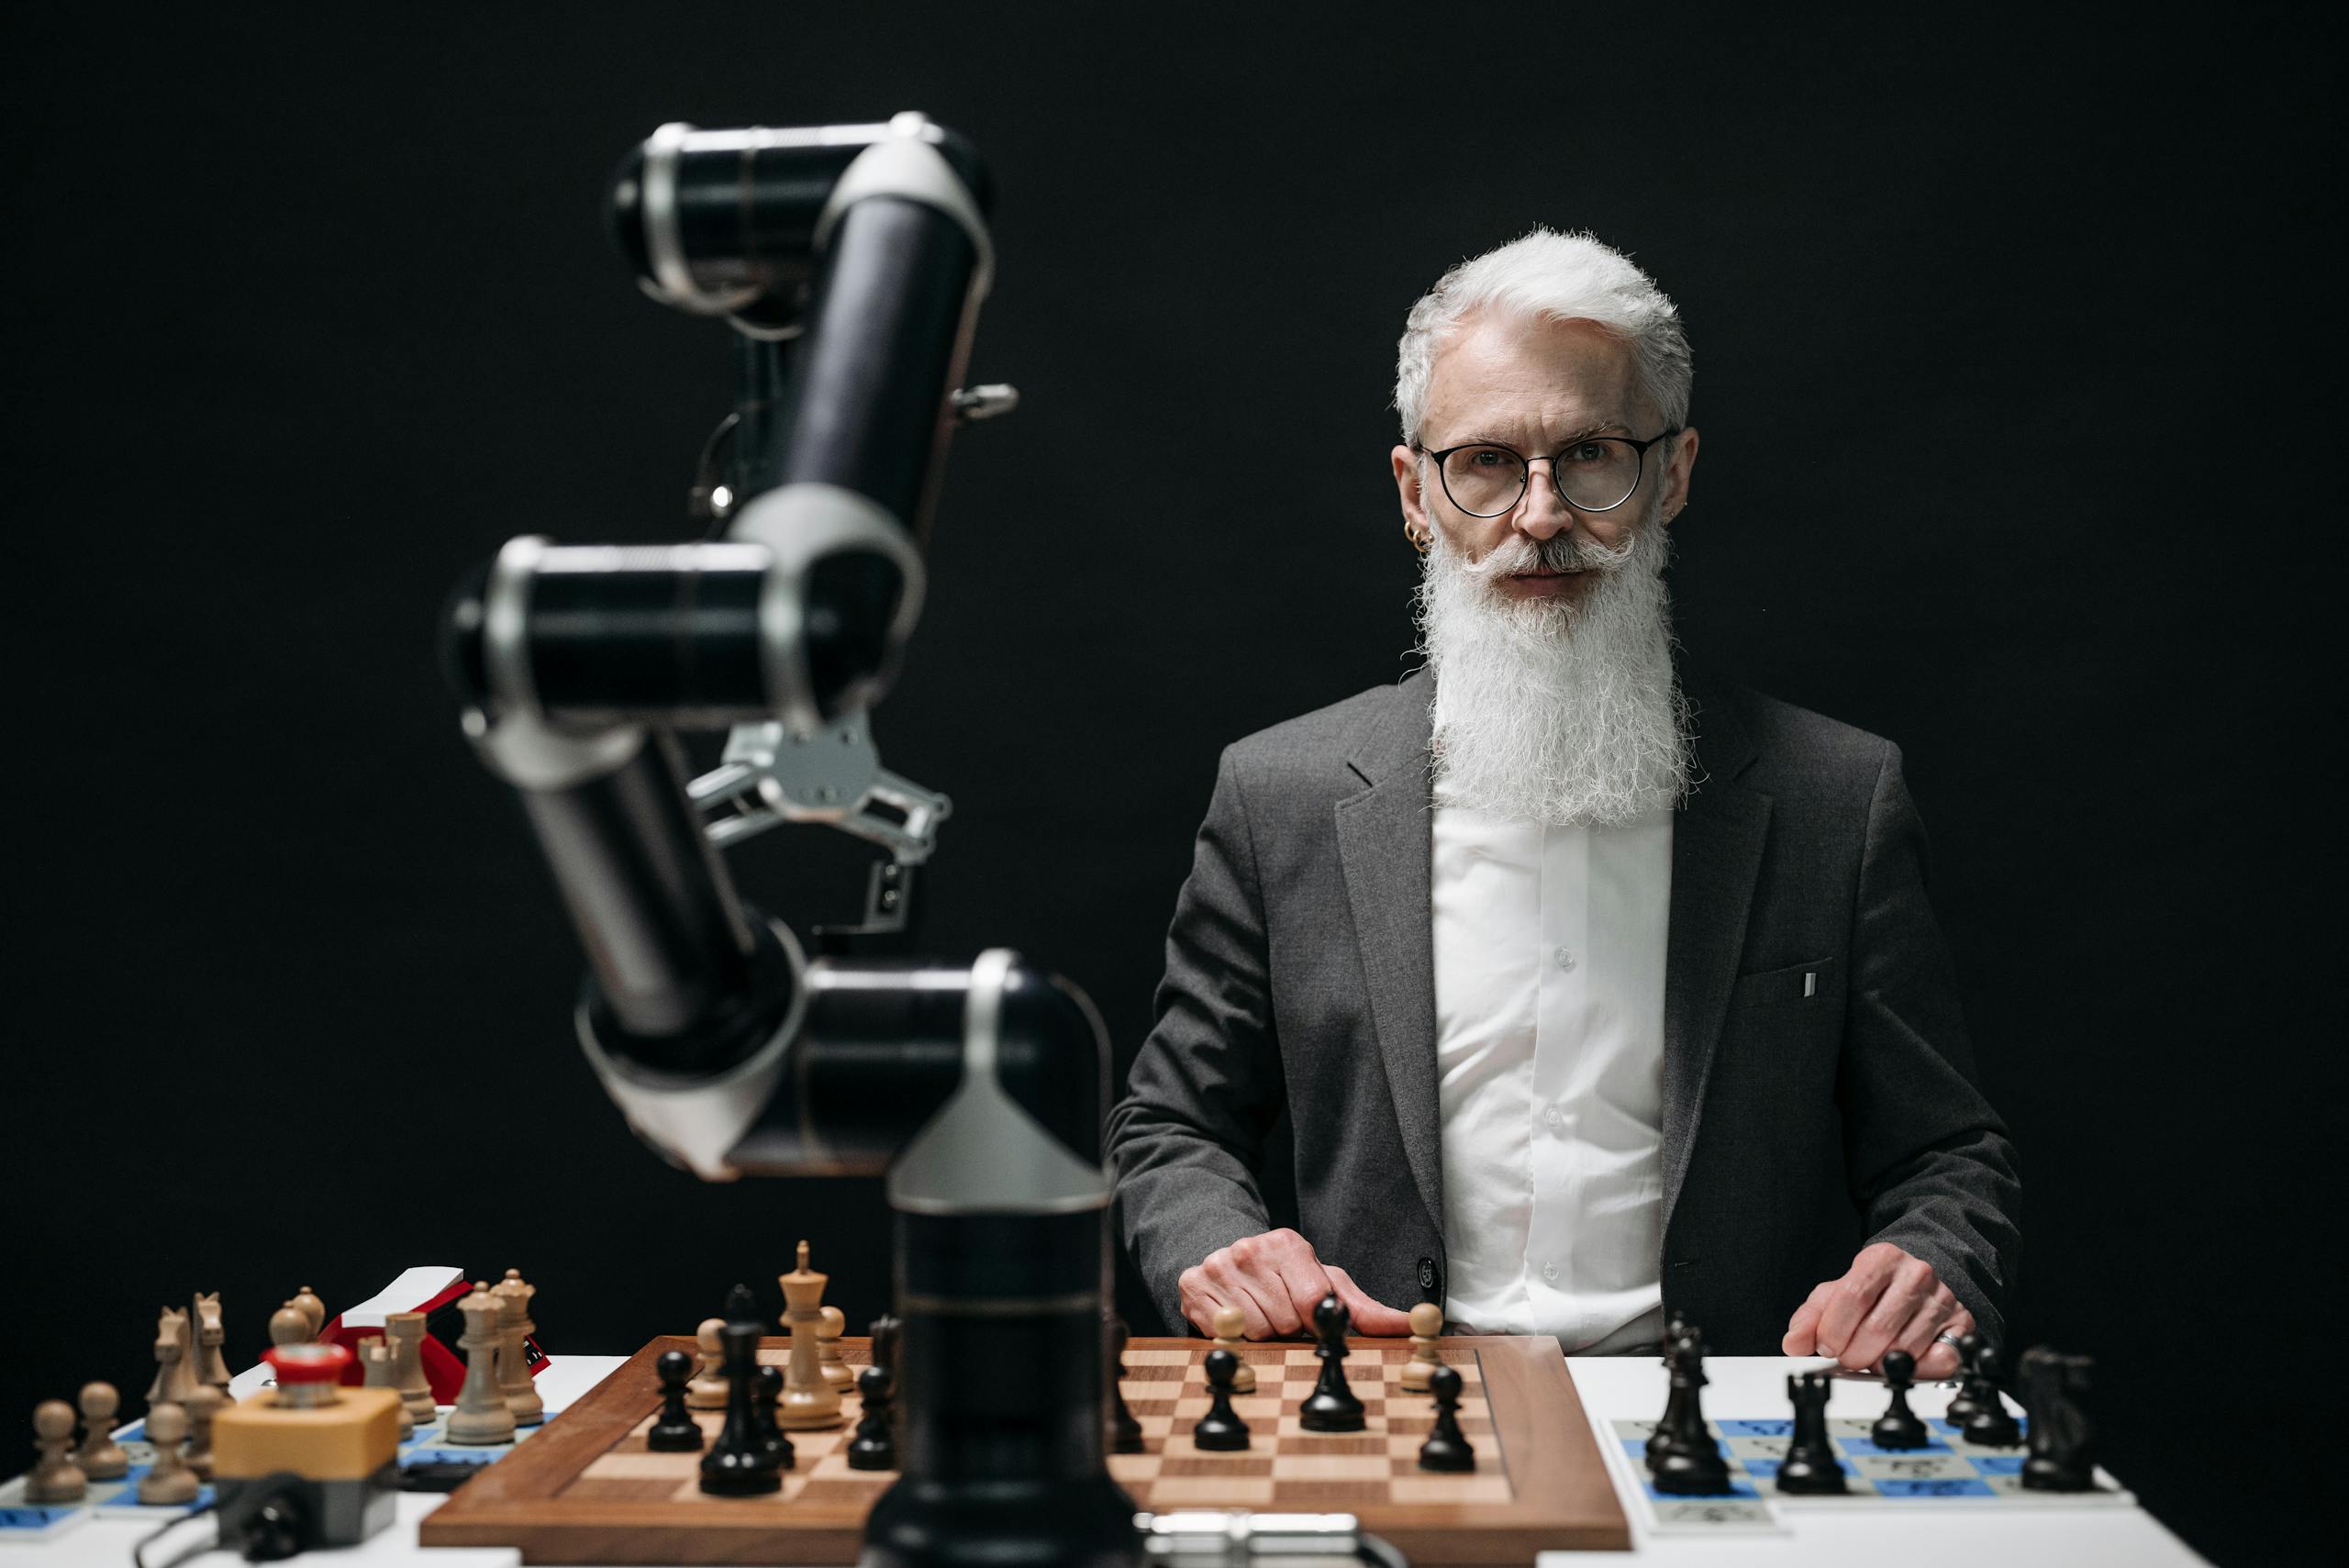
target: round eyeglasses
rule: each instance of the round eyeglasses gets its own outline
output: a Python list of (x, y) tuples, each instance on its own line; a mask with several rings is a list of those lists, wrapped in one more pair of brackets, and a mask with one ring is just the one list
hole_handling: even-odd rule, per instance
[(1671, 427), (1646, 441), (1614, 436), (1583, 437), (1548, 459), (1529, 459), (1510, 448), (1492, 443), (1470, 443), (1425, 454), (1434, 460), (1443, 489), (1456, 508), (1478, 517), (1497, 517), (1512, 509), (1526, 492), (1531, 461), (1550, 462), (1553, 486), (1562, 500), (1580, 512), (1608, 512), (1622, 505), (1636, 492), (1643, 473), (1645, 452), (1680, 431)]

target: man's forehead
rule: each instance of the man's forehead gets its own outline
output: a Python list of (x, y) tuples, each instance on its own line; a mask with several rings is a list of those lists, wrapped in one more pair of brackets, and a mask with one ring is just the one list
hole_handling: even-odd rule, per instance
[(1628, 431), (1636, 401), (1633, 357), (1621, 339), (1591, 322), (1485, 316), (1470, 318), (1439, 351), (1433, 363), (1426, 417), (1430, 435), (1446, 442), (1478, 439), (1570, 439), (1575, 435)]

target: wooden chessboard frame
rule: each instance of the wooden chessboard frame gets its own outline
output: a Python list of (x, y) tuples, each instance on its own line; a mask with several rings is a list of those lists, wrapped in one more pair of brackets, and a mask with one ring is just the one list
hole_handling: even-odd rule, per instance
[[(689, 1337), (658, 1337), (511, 1454), (473, 1477), (420, 1523), (424, 1546), (518, 1548), (524, 1562), (850, 1564), (860, 1553), (868, 1499), (851, 1505), (807, 1495), (782, 1504), (774, 1496), (617, 1499), (564, 1496), (565, 1488), (655, 1413), (661, 1401), (653, 1362), (663, 1351), (695, 1349)], [(1441, 1340), (1443, 1360), (1474, 1370), (1492, 1424), (1489, 1435), (1476, 1436), (1480, 1475), (1499, 1472), (1509, 1483), (1505, 1501), (1331, 1504), (1327, 1511), (1349, 1511), (1418, 1563), (1528, 1564), (1543, 1550), (1629, 1550), (1629, 1524), (1558, 1345), (1549, 1338), (1478, 1337)], [(1211, 1346), (1197, 1338), (1137, 1338), (1129, 1351), (1183, 1351), (1196, 1362)], [(1392, 1362), (1408, 1353), (1402, 1340), (1355, 1340), (1349, 1346), (1363, 1359)], [(869, 1340), (844, 1337), (841, 1355), (852, 1366), (870, 1362)], [(1248, 1359), (1281, 1358), (1302, 1346), (1250, 1346)], [(763, 1340), (761, 1361), (782, 1361), (788, 1339)], [(1147, 1390), (1130, 1354), (1129, 1400)], [(1255, 1450), (1275, 1452), (1278, 1440), (1259, 1431)]]

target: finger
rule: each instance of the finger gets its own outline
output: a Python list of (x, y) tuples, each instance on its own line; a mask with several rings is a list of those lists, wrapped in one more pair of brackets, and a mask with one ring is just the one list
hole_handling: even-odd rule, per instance
[(1312, 1309), (1332, 1288), (1327, 1273), (1310, 1245), (1294, 1232), (1275, 1232), (1259, 1240), (1264, 1243), (1252, 1265), (1252, 1273), (1265, 1276), (1268, 1288), (1279, 1296), (1279, 1314), (1275, 1317), (1282, 1334), (1297, 1334), (1309, 1324)]
[(1818, 1338), (1820, 1352), (1838, 1357), (1846, 1366), (1854, 1365), (1848, 1350), (1868, 1315), (1877, 1305), (1888, 1282), (1894, 1266), (1892, 1260), (1872, 1248), (1864, 1251), (1831, 1291), (1820, 1319)]
[(1328, 1264), (1326, 1271), (1340, 1298), (1350, 1310), (1353, 1331), (1368, 1337), (1400, 1337), (1411, 1332), (1408, 1314), (1372, 1297), (1356, 1284), (1343, 1268)]
[(1974, 1319), (1960, 1307), (1940, 1327), (1926, 1353), (1919, 1358), (1919, 1379), (1928, 1381), (1944, 1381), (1956, 1376), (1963, 1369), (1963, 1361), (1956, 1345), (1940, 1338), (1943, 1332), (1954, 1339), (1974, 1331)]
[(1943, 1368), (1954, 1367), (1955, 1348), (1937, 1339), (1957, 1308), (1956, 1299), (1948, 1287), (1938, 1284), (1893, 1337), (1892, 1347), (1907, 1351), (1916, 1362), (1915, 1375), (1921, 1381), (1932, 1381), (1946, 1374)]
[(1202, 1268), (1197, 1265), (1184, 1271), (1178, 1278), (1179, 1298), (1185, 1318), (1203, 1334), (1213, 1336), (1213, 1318), (1222, 1304), (1208, 1290)]
[(1790, 1318), (1787, 1332), (1782, 1340), (1782, 1353), (1796, 1356), (1807, 1356), (1819, 1353), (1818, 1336), (1819, 1324), (1830, 1292), (1834, 1288), (1835, 1281), (1818, 1284)]
[(1230, 1248), (1214, 1253), (1201, 1265), (1209, 1291), (1220, 1305), (1240, 1308), (1245, 1319), (1245, 1334), (1251, 1340), (1275, 1338), (1276, 1331), (1254, 1293), (1250, 1290), (1238, 1264), (1232, 1260)]
[(1876, 1304), (1839, 1355), (1844, 1366), (1858, 1369), (1876, 1367), (1906, 1325), (1932, 1293), (1938, 1284), (1931, 1265), (1911, 1257), (1896, 1267)]

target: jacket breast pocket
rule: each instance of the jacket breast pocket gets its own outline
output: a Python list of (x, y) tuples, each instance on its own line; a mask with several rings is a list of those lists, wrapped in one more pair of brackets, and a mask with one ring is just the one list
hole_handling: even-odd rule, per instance
[(1739, 975), (1733, 983), (1731, 1002), (1732, 1009), (1764, 1006), (1809, 1006), (1827, 1012), (1831, 999), (1838, 993), (1834, 960), (1832, 956)]

